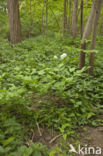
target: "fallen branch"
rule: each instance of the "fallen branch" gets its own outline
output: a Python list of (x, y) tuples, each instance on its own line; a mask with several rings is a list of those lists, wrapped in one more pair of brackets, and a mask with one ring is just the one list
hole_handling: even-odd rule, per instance
[(64, 134), (60, 134), (56, 136), (48, 142), (50, 143), (50, 144), (60, 137), (61, 136)]
[(42, 136), (42, 134), (39, 127), (39, 125), (36, 121), (36, 123), (38, 130), (40, 136)]

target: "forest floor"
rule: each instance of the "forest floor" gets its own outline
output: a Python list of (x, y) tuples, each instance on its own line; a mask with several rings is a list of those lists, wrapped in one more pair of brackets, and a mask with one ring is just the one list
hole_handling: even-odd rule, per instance
[[(70, 143), (74, 146), (78, 153), (78, 145), (83, 146), (99, 147), (103, 148), (103, 114), (99, 115), (103, 112), (103, 55), (103, 38), (97, 40), (97, 48), (100, 52), (96, 55), (95, 68), (95, 75), (92, 77), (87, 74), (88, 65), (82, 70), (78, 70), (78, 54), (80, 43), (80, 39), (77, 38), (74, 42), (69, 36), (65, 38), (58, 34), (53, 37), (44, 38), (41, 36), (24, 41), (18, 45), (12, 46), (6, 41), (0, 42), (0, 53), (2, 57), (0, 64), (0, 106), (1, 110), (0, 115), (0, 156), (29, 156), (33, 155), (38, 156), (74, 156), (75, 153), (70, 153)], [(60, 57), (66, 55), (64, 59)], [(103, 156), (103, 150), (101, 155)]]
[[(88, 126), (90, 127), (87, 126), (85, 131), (82, 131), (81, 129), (80, 136), (80, 142), (82, 142), (83, 146), (87, 145), (87, 147), (94, 147), (96, 149), (98, 147), (100, 147), (102, 151), (102, 152), (101, 156), (103, 156), (103, 126), (96, 127), (92, 127)], [(95, 156), (97, 156), (97, 154), (93, 154)], [(101, 116), (102, 118), (103, 120), (103, 115)], [(90, 156), (90, 154), (88, 155), (89, 156)], [(78, 155), (81, 156), (83, 155)], [(91, 155), (92, 156), (92, 153)]]
[[(95, 127), (91, 126), (86, 126), (82, 128), (77, 132), (77, 136), (79, 136), (79, 140), (81, 147), (92, 147), (96, 149), (98, 147), (100, 147), (102, 151), (102, 152), (101, 156), (103, 156), (103, 126), (99, 126)], [(59, 142), (60, 142), (62, 138), (61, 136), (63, 135), (59, 135), (54, 131), (49, 129), (49, 130), (45, 128), (44, 129), (40, 129), (40, 131), (37, 129), (35, 132), (35, 136), (33, 136), (33, 142), (40, 142), (45, 145), (49, 148), (56, 148), (54, 147), (58, 146)], [(95, 118), (102, 120), (103, 118), (103, 114), (100, 115)], [(88, 156), (97, 156), (97, 154), (85, 154)], [(83, 154), (77, 154), (74, 156), (83, 156)], [(40, 134), (41, 132), (42, 136), (40, 136)]]
[[(102, 153), (101, 156), (103, 156), (103, 126), (101, 127), (95, 127), (97, 128), (91, 127), (87, 127), (87, 130), (86, 131), (81, 133), (81, 142), (84, 144), (82, 145), (87, 145), (87, 147), (95, 147), (93, 148), (100, 147), (102, 149)], [(98, 155), (94, 154), (93, 155), (97, 156)], [(92, 156), (92, 153), (91, 155)]]

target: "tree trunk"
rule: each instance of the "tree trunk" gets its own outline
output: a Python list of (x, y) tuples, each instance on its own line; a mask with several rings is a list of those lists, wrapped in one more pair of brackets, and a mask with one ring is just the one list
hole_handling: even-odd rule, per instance
[(77, 16), (78, 4), (78, 0), (74, 0), (73, 12), (72, 19), (72, 34), (73, 38), (75, 38), (77, 34)]
[[(86, 41), (88, 38), (90, 34), (92, 29), (92, 25), (94, 20), (95, 8), (96, 4), (96, 0), (94, 0), (93, 3), (89, 17), (84, 31), (82, 39), (80, 48), (84, 50), (86, 49)], [(85, 65), (85, 54), (82, 50), (79, 55), (79, 68), (82, 69)]]
[(43, 0), (43, 4), (42, 13), (42, 18), (41, 27), (41, 31), (43, 35), (44, 32), (44, 14), (45, 4), (45, 0)]
[(66, 8), (67, 0), (64, 0), (64, 4), (63, 15), (63, 36), (66, 32), (67, 24), (67, 9)]
[(30, 10), (30, 21), (29, 34), (29, 39), (31, 37), (31, 33), (33, 28), (33, 23), (32, 10), (32, 2), (31, 4), (32, 1), (31, 0), (29, 1), (30, 3), (29, 2)]
[(19, 42), (21, 42), (21, 27), (20, 23), (19, 10), (19, 4), (18, 0), (9, 0), (7, 1), (8, 5), (8, 17), (9, 21), (10, 33), (10, 38), (11, 44), (15, 44)]
[(57, 24), (59, 31), (60, 29), (60, 27), (59, 22), (54, 12), (50, 6), (49, 7), (49, 8), (51, 11), (54, 17)]
[(83, 0), (81, 0), (81, 26), (80, 27), (81, 37), (82, 39), (83, 31)]
[(68, 33), (71, 33), (71, 0), (69, 0), (69, 14), (68, 19), (68, 23), (67, 30), (68, 28)]
[(46, 24), (45, 29), (47, 34), (48, 28), (48, 0), (46, 0)]
[[(95, 11), (95, 15), (94, 24), (92, 38), (91, 45), (91, 49), (95, 49), (96, 45), (96, 41), (97, 31), (99, 18), (102, 6), (102, 4), (103, 0), (98, 0), (96, 3)], [(93, 75), (94, 62), (94, 58), (95, 54), (94, 52), (90, 54), (89, 61), (89, 67), (90, 65), (89, 74), (92, 75)]]

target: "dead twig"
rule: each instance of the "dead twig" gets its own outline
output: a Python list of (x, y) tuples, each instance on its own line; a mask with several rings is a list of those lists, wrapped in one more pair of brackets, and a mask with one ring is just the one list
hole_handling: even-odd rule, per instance
[(42, 134), (40, 130), (39, 124), (36, 122), (36, 123), (38, 130), (40, 136), (42, 136)]
[(50, 144), (60, 137), (61, 136), (64, 134), (60, 134), (56, 136), (48, 142), (50, 143)]

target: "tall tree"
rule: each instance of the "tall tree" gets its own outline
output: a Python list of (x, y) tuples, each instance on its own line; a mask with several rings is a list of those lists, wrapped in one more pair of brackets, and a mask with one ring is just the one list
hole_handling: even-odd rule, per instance
[(77, 34), (77, 18), (78, 4), (78, 0), (74, 0), (73, 12), (72, 19), (72, 32), (73, 38), (75, 38)]
[(48, 28), (48, 0), (46, 0), (46, 23), (45, 28), (47, 34)]
[(81, 37), (82, 39), (83, 31), (83, 0), (81, 0), (81, 22), (80, 27)]
[(72, 5), (71, 0), (69, 0), (69, 4), (68, 2), (69, 8), (69, 13), (67, 26), (68, 32), (69, 34), (71, 31), (71, 7)]
[(47, 35), (46, 34), (48, 30), (48, 0), (43, 0), (43, 4), (42, 13), (42, 20), (41, 27), (41, 31), (43, 35)]
[(64, 0), (64, 4), (63, 13), (63, 34), (65, 34), (67, 27), (67, 8), (66, 10), (67, 4), (67, 0)]
[[(96, 41), (97, 31), (99, 18), (102, 6), (103, 0), (98, 0), (97, 2), (96, 0), (96, 4), (95, 11), (96, 9), (95, 14), (95, 16), (93, 28), (93, 32), (92, 36), (91, 47), (92, 50), (95, 49), (96, 45)], [(94, 58), (95, 54), (93, 51), (91, 54), (90, 52), (89, 62), (89, 66), (90, 66), (89, 70), (89, 74), (92, 75), (93, 75), (94, 62)]]
[(88, 38), (91, 32), (92, 28), (92, 26), (94, 19), (95, 12), (96, 0), (94, 0), (92, 6), (90, 14), (87, 22), (85, 27), (82, 39), (80, 47), (82, 49), (79, 55), (79, 68), (82, 69), (85, 65), (85, 55), (84, 51), (83, 50), (85, 50), (86, 48), (86, 41)]
[(7, 0), (8, 10), (8, 17), (9, 21), (10, 33), (10, 38), (11, 44), (15, 44), (21, 41), (21, 27), (20, 23), (19, 10), (19, 4), (18, 0)]
[(44, 13), (45, 9), (45, 2), (47, 1), (43, 0), (43, 4), (42, 13), (42, 18), (41, 25), (41, 29), (42, 35), (44, 32), (44, 19), (45, 11)]

